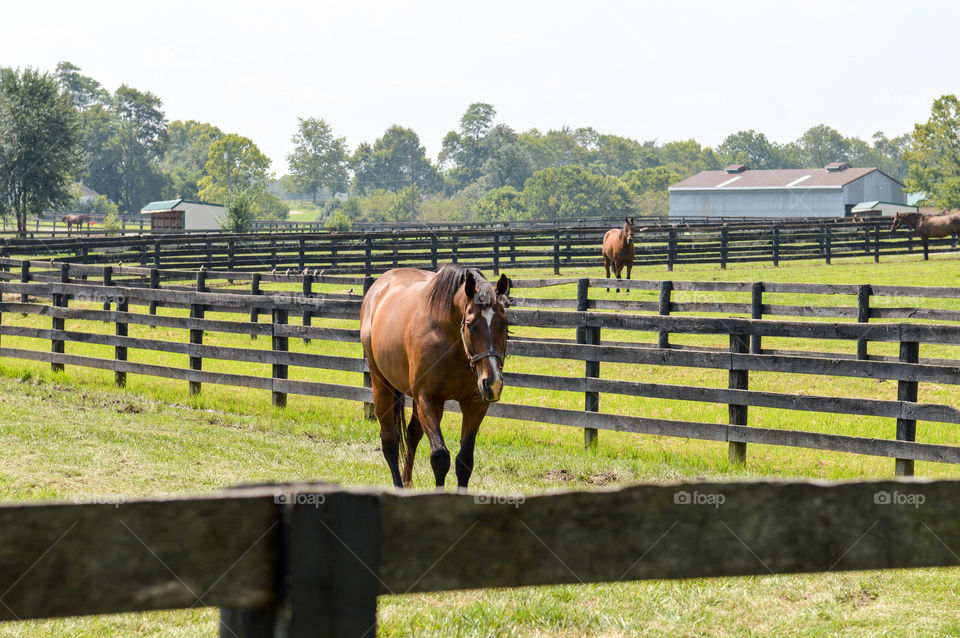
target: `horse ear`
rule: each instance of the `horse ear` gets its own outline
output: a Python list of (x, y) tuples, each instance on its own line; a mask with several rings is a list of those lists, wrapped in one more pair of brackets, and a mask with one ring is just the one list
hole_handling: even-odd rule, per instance
[(464, 287), (467, 298), (472, 300), (475, 295), (476, 291), (476, 281), (474, 277), (473, 273), (468, 271), (465, 276)]
[(498, 297), (502, 296), (507, 295), (511, 287), (511, 283), (509, 279), (505, 274), (501, 274), (501, 275), (496, 284), (495, 292)]

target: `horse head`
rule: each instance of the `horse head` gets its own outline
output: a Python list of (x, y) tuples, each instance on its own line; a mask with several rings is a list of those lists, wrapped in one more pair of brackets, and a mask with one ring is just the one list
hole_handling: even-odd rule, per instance
[(891, 227), (891, 231), (895, 231), (905, 223), (905, 214), (901, 213), (895, 213), (895, 217)]
[(483, 399), (488, 402), (498, 401), (503, 387), (503, 367), (507, 336), (507, 319), (505, 310), (511, 281), (503, 274), (495, 285), (475, 276), (473, 272), (468, 270), (465, 275), (463, 286), (464, 295), (462, 309), (461, 338), (468, 361), (477, 378), (478, 388)]
[(635, 229), (634, 218), (630, 217), (625, 219), (624, 227), (621, 230), (621, 237), (629, 244), (633, 244), (634, 240)]

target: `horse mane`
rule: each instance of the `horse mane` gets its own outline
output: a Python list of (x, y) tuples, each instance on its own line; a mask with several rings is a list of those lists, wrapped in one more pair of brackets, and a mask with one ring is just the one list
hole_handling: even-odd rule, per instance
[[(469, 268), (456, 264), (446, 264), (440, 268), (432, 281), (428, 284), (426, 302), (428, 308), (433, 315), (438, 318), (445, 318), (449, 316), (455, 295), (464, 282), (467, 273), (471, 272), (478, 283), (483, 282), (489, 283), (479, 270)], [(480, 310), (493, 304), (493, 295), (491, 290), (487, 287), (478, 286), (474, 301)]]

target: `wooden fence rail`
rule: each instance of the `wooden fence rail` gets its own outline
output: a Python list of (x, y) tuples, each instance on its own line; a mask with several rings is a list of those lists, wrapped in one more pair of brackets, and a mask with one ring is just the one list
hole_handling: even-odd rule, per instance
[[(570, 227), (562, 229), (474, 229), (348, 233), (306, 233), (278, 236), (258, 234), (167, 235), (148, 237), (87, 237), (35, 240), (5, 239), (0, 247), (0, 257), (46, 258), (83, 264), (133, 264), (168, 269), (212, 269), (238, 271), (278, 271), (301, 273), (308, 269), (328, 274), (377, 273), (399, 266), (433, 267), (450, 261), (492, 270), (530, 268), (553, 268), (555, 274), (569, 267), (601, 267), (600, 245), (606, 228)], [(860, 222), (836, 220), (816, 223), (785, 222), (774, 225), (754, 222), (729, 225), (651, 226), (637, 233), (635, 243), (637, 265), (666, 264), (669, 269), (682, 264), (727, 264), (795, 260), (822, 260), (828, 263), (837, 258), (908, 254), (921, 249), (911, 231), (892, 232), (883, 220)], [(932, 240), (930, 252), (947, 251), (955, 248), (949, 239)]]
[[(960, 298), (956, 288), (872, 286), (870, 292), (892, 299), (912, 298), (910, 306), (866, 306), (863, 286), (732, 282), (629, 282), (629, 287), (659, 295), (655, 302), (590, 299), (589, 289), (612, 284), (609, 280), (515, 280), (517, 299), (507, 315), (518, 333), (509, 340), (508, 353), (513, 358), (584, 361), (583, 376), (531, 374), (509, 366), (505, 381), (511, 387), (583, 394), (583, 410), (500, 402), (490, 406), (491, 416), (584, 428), (586, 444), (594, 444), (601, 429), (676, 436), (728, 442), (732, 459), (744, 461), (747, 442), (791, 446), (892, 457), (897, 474), (912, 474), (914, 460), (960, 463), (960, 446), (915, 441), (918, 421), (960, 424), (960, 412), (952, 404), (918, 401), (920, 384), (960, 385), (960, 357), (949, 350), (960, 342), (960, 325), (916, 321), (958, 321), (959, 310), (919, 307), (919, 301)], [(118, 385), (125, 385), (128, 373), (188, 381), (192, 392), (199, 392), (204, 382), (270, 391), (274, 405), (286, 405), (288, 393), (370, 402), (364, 359), (323, 353), (323, 342), (357, 343), (360, 294), (313, 292), (308, 284), (299, 291), (264, 290), (262, 281), (283, 282), (285, 276), (252, 274), (250, 291), (210, 291), (210, 281), (235, 274), (197, 271), (194, 285), (162, 288), (143, 269), (115, 268), (108, 272), (108, 285), (82, 281), (95, 267), (61, 264), (55, 278), (33, 268), (12, 269), (19, 281), (0, 282), (0, 357), (47, 362), (56, 369), (74, 365), (113, 371)], [(750, 426), (750, 407), (895, 419), (896, 440)], [(750, 389), (751, 372), (892, 380), (898, 383), (897, 400), (818, 395)], [(707, 423), (601, 412), (601, 397), (617, 395), (728, 405), (728, 423)], [(649, 374), (631, 366), (628, 379), (601, 378), (601, 368), (611, 364), (725, 370), (730, 374), (727, 388), (687, 387), (641, 379)], [(764, 304), (764, 296), (792, 294), (847, 295), (855, 306)], [(577, 299), (546, 299), (518, 296), (524, 290), (557, 283), (577, 283)], [(261, 374), (240, 374), (215, 363), (227, 361), (269, 365)], [(77, 353), (69, 344), (112, 347), (110, 356)], [(241, 348), (228, 335), (269, 336), (268, 348), (260, 341)], [(750, 303), (699, 300), (711, 294), (742, 294)], [(318, 351), (292, 351), (290, 338), (321, 343)], [(793, 315), (847, 319), (847, 321), (806, 321), (762, 318)], [(149, 327), (180, 330), (182, 340), (152, 336)], [(693, 335), (709, 343), (677, 346), (670, 336)], [(887, 343), (900, 344), (898, 356), (868, 352)], [(802, 344), (800, 349), (770, 348), (771, 338)], [(188, 368), (172, 364), (170, 355), (187, 356)], [(341, 372), (357, 373), (358, 386), (344, 382)], [(557, 330), (574, 338), (541, 336), (544, 329)], [(50, 328), (39, 327), (32, 317), (50, 317)], [(849, 352), (839, 352), (823, 343), (848, 344)], [(724, 313), (728, 316), (684, 316), (691, 312)], [(135, 277), (142, 285), (124, 285), (124, 277)], [(112, 331), (96, 327), (99, 321), (116, 325)], [(931, 346), (939, 349), (937, 357), (923, 356)], [(133, 353), (155, 353), (145, 361)], [(180, 309), (159, 314), (158, 308)], [(691, 302), (680, 297), (697, 294)]]
[(543, 496), (403, 493), (308, 484), (247, 487), (196, 497), (129, 500), (118, 496), (88, 497), (75, 504), (25, 504), (0, 506), (0, 618), (8, 621), (61, 616), (214, 606), (220, 608), (220, 635), (246, 638), (355, 637), (376, 635), (378, 595), (480, 588), (947, 566), (960, 565), (955, 549), (960, 543), (955, 507), (960, 494), (960, 481), (905, 482), (888, 481), (847, 483), (797, 482), (692, 483), (635, 486), (604, 492), (575, 492)]

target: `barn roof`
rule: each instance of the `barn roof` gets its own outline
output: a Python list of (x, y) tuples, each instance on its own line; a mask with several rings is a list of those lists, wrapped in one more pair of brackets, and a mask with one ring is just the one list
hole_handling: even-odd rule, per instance
[(193, 204), (197, 204), (205, 206), (211, 206), (220, 208), (224, 208), (224, 205), (207, 202), (201, 202), (182, 199), (167, 200), (151, 202), (141, 209), (141, 213), (147, 213), (171, 211), (176, 209), (176, 207), (184, 203)]
[(819, 169), (786, 169), (764, 170), (746, 170), (735, 175), (725, 170), (703, 171), (671, 186), (668, 190), (713, 190), (717, 189), (730, 190), (772, 189), (798, 188), (807, 189), (837, 189), (875, 171), (879, 172), (902, 186), (900, 182), (875, 168), (845, 168), (839, 169), (832, 167)]

